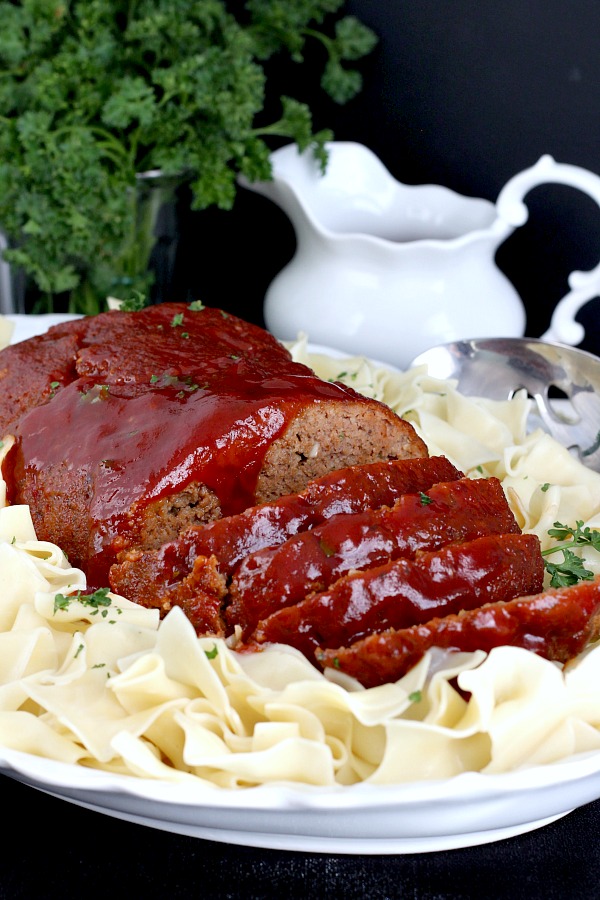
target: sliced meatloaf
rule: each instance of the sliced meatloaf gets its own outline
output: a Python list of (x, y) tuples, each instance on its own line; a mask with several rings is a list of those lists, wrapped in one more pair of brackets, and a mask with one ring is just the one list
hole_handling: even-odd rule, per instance
[(281, 546), (260, 550), (250, 554), (235, 569), (229, 586), (225, 617), (230, 629), (240, 626), (244, 640), (248, 638), (259, 622), (280, 609), (300, 602), (309, 594), (326, 590), (334, 581), (352, 571), (368, 569), (402, 557), (413, 558), (421, 551), (437, 549), (451, 542), (461, 542), (485, 535), (519, 533), (520, 529), (507, 501), (500, 481), (495, 478), (463, 479), (433, 485), (427, 492), (402, 495), (392, 507), (334, 516), (314, 528), (291, 537)]
[(427, 456), (427, 448), (411, 426), (384, 406), (340, 384), (321, 381), (307, 367), (293, 362), (287, 350), (265, 331), (214, 308), (195, 309), (184, 304), (162, 304), (137, 312), (111, 312), (54, 326), (46, 335), (9, 347), (0, 353), (0, 434), (14, 433), (16, 442), (2, 467), (10, 502), (29, 504), (39, 537), (59, 543), (73, 564), (86, 570), (91, 587), (106, 585), (109, 568), (120, 552), (130, 547), (155, 548), (176, 536), (184, 527), (240, 512), (250, 506), (302, 489), (309, 481), (337, 468), (380, 460)]
[[(309, 483), (303, 491), (252, 507), (237, 515), (223, 517), (203, 525), (192, 526), (156, 550), (133, 549), (124, 553), (119, 563), (111, 567), (109, 579), (111, 588), (134, 602), (167, 610), (173, 605), (179, 605), (204, 588), (203, 584), (207, 567), (215, 569), (209, 578), (210, 591), (216, 586), (224, 594), (226, 582), (237, 566), (250, 554), (266, 548), (280, 546), (292, 536), (315, 527), (335, 515), (359, 512), (391, 505), (403, 494), (426, 490), (436, 483), (464, 477), (445, 457), (433, 456), (379, 462), (339, 469)], [(221, 583), (215, 577), (217, 573), (223, 577)]]
[(356, 571), (339, 579), (326, 591), (312, 594), (297, 604), (281, 608), (259, 623), (248, 643), (284, 643), (293, 645), (312, 660), (317, 649), (347, 645), (372, 634), (391, 629), (407, 628), (439, 617), (541, 591), (543, 586), (544, 567), (538, 536), (529, 534), (493, 534), (458, 543), (452, 543), (433, 551), (421, 551), (412, 559), (402, 558), (362, 571)]
[(375, 633), (340, 648), (319, 648), (316, 652), (317, 661), (323, 668), (335, 668), (357, 679), (365, 687), (372, 687), (401, 678), (433, 647), (468, 652), (479, 650), (490, 652), (493, 648), (504, 645), (521, 647), (548, 659), (565, 664), (582, 652), (591, 640), (597, 640), (600, 630), (600, 576), (593, 580), (559, 588), (549, 588), (539, 593), (515, 598), (507, 602), (486, 603), (480, 607), (432, 619), (425, 623), (401, 629), (389, 629), (381, 633)]

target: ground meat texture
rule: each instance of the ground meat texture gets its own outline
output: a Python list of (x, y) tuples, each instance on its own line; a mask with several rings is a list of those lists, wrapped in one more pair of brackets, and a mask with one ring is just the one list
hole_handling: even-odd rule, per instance
[[(23, 368), (25, 390), (31, 401), (20, 416), (6, 419), (17, 440), (2, 466), (10, 502), (29, 504), (39, 537), (61, 545), (73, 564), (85, 569), (91, 587), (107, 584), (109, 567), (127, 547), (159, 544), (163, 525), (166, 540), (191, 523), (240, 512), (249, 506), (305, 485), (312, 477), (353, 462), (428, 455), (426, 447), (412, 427), (385, 407), (341, 385), (321, 381), (306, 367), (293, 362), (287, 350), (263, 330), (212, 308), (195, 311), (182, 304), (162, 304), (134, 313), (112, 312), (62, 325), (37, 343), (23, 342), (20, 352), (24, 361), (31, 345), (35, 371), (29, 380)], [(51, 349), (68, 338), (78, 347), (73, 367), (69, 354), (61, 351), (64, 364), (59, 379)], [(347, 437), (341, 454), (337, 445), (326, 448), (325, 431), (343, 422)], [(0, 353), (0, 372), (17, 357)]]
[(486, 603), (511, 600), (516, 596), (538, 592), (543, 586), (544, 566), (538, 537), (534, 535), (510, 534), (487, 536), (457, 544), (451, 544), (437, 551), (419, 553), (414, 560), (399, 559), (363, 572), (353, 573), (338, 580), (325, 592), (314, 594), (297, 604), (278, 611), (259, 623), (249, 642), (275, 642), (291, 644), (313, 661), (316, 648), (340, 646), (390, 628), (406, 628), (439, 616), (474, 608)]
[(279, 547), (251, 554), (237, 567), (230, 584), (226, 618), (231, 629), (239, 625), (246, 640), (260, 621), (279, 609), (299, 602), (312, 592), (325, 590), (338, 578), (354, 570), (367, 569), (399, 557), (413, 558), (418, 551), (439, 548), (451, 542), (468, 540), (487, 534), (520, 533), (519, 528), (498, 479), (466, 479), (438, 484), (426, 492), (403, 495), (393, 507), (353, 514), (335, 516), (315, 528), (291, 538)]
[[(215, 557), (219, 572), (227, 578), (246, 556), (261, 549), (282, 544), (291, 536), (311, 528), (336, 514), (346, 514), (393, 504), (402, 494), (428, 490), (435, 483), (461, 478), (462, 474), (445, 457), (424, 457), (372, 463), (340, 469), (312, 481), (301, 493), (289, 494), (270, 502), (252, 507), (235, 516), (224, 517), (205, 525), (190, 528), (156, 550), (141, 551), (136, 549), (127, 551), (118, 564), (111, 566), (110, 583), (113, 590), (140, 604), (162, 607), (164, 603), (179, 604), (178, 584), (185, 580), (184, 595), (189, 596), (191, 585), (188, 578), (197, 557)], [(149, 540), (144, 540), (144, 546), (153, 546)]]
[(357, 679), (366, 688), (398, 680), (420, 660), (426, 651), (433, 647), (466, 652), (481, 650), (488, 652), (495, 647), (506, 645), (518, 646), (551, 660), (566, 663), (584, 650), (589, 641), (599, 636), (600, 578), (564, 588), (550, 589), (534, 595), (515, 599), (508, 602), (487, 604), (477, 609), (440, 618), (407, 629), (391, 630), (369, 636), (346, 647), (316, 650), (316, 660), (324, 668), (335, 668)]
[[(368, 407), (347, 404), (320, 408), (312, 406), (300, 411), (293, 423), (275, 444), (267, 451), (257, 482), (256, 495), (262, 502), (271, 501), (281, 496), (299, 491), (309, 482), (329, 471), (361, 464), (386, 460), (391, 456), (403, 458), (426, 455), (421, 448), (415, 454), (414, 435), (408, 430), (403, 441), (398, 442), (397, 423), (392, 419), (374, 418)], [(393, 454), (388, 451), (391, 446), (395, 448)]]
[(137, 540), (139, 544), (150, 552), (161, 547), (165, 543), (174, 539), (184, 530), (199, 523), (204, 523), (220, 518), (221, 512), (217, 496), (204, 485), (193, 483), (175, 495), (165, 497), (147, 505)]

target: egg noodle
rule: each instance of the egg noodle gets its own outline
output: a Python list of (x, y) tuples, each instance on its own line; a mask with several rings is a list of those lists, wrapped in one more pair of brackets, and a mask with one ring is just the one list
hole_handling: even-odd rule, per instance
[[(197, 636), (180, 608), (175, 608), (160, 622), (157, 611), (145, 609), (105, 590), (87, 596), (84, 573), (71, 567), (58, 546), (37, 540), (27, 506), (6, 506), (4, 484), (0, 487), (0, 745), (51, 759), (127, 775), (237, 789), (272, 782), (318, 785), (387, 784), (451, 777), (464, 771), (505, 772), (522, 766), (549, 763), (578, 752), (600, 749), (600, 647), (590, 649), (566, 668), (516, 647), (499, 647), (488, 654), (428, 652), (414, 669), (396, 683), (367, 689), (333, 669), (323, 675), (293, 648), (276, 644), (254, 654), (238, 654), (221, 639)], [(433, 455), (444, 454), (470, 477), (498, 476), (523, 531), (537, 533), (544, 548), (553, 544), (546, 531), (557, 521), (600, 527), (600, 475), (585, 468), (541, 429), (528, 433), (530, 402), (523, 392), (505, 403), (461, 396), (452, 383), (432, 379), (422, 368), (399, 374), (360, 358), (340, 359), (309, 352), (304, 338), (290, 346), (295, 359), (309, 363), (322, 378), (343, 381), (361, 392), (384, 401), (413, 424)], [(600, 574), (600, 554), (585, 547), (585, 567)], [(0, 452), (6, 453), (12, 441), (7, 438)]]

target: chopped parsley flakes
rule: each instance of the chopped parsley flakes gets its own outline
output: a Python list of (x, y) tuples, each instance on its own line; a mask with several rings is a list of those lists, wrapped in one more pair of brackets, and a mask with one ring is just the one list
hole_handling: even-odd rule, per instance
[(97, 590), (91, 594), (82, 594), (80, 590), (76, 594), (67, 596), (61, 593), (56, 593), (54, 601), (54, 614), (60, 610), (67, 610), (70, 605), (73, 601), (78, 601), (83, 605), (95, 609), (93, 614), (97, 614), (102, 608), (102, 615), (106, 617), (108, 610), (104, 608), (111, 606), (112, 600), (108, 595), (111, 588), (105, 587)]

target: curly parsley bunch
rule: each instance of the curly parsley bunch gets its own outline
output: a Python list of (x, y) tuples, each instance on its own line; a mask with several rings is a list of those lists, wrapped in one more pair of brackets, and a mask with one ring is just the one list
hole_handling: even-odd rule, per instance
[(90, 286), (95, 297), (102, 296), (139, 260), (140, 248), (134, 248), (136, 174), (157, 168), (167, 175), (188, 173), (194, 208), (232, 208), (239, 172), (252, 180), (270, 178), (268, 138), (275, 136), (295, 141), (303, 149), (312, 145), (323, 164), (329, 131), (313, 134), (309, 106), (290, 97), (280, 97), (278, 121), (263, 122), (268, 86), (264, 63), (274, 56), (302, 63), (318, 42), (324, 62), (321, 84), (325, 93), (341, 104), (361, 90), (360, 75), (351, 65), (372, 50), (376, 39), (371, 31), (351, 16), (338, 17), (344, 0), (249, 0), (245, 3), (208, 0), (0, 0), (0, 229), (10, 237), (11, 247), (4, 257), (25, 271), (45, 296), (72, 291), (82, 312), (96, 311), (82, 300), (84, 284)]

